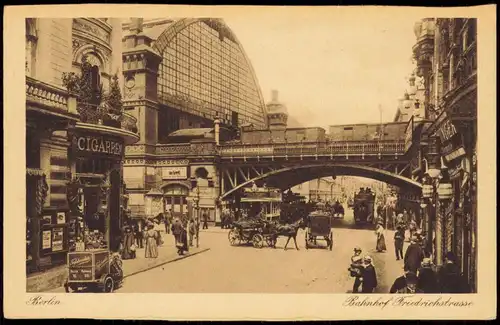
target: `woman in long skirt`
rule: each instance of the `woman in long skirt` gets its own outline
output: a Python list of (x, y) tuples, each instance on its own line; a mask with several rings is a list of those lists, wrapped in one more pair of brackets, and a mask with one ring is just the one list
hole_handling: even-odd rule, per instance
[(123, 237), (123, 241), (122, 243), (123, 247), (122, 252), (122, 259), (133, 259), (136, 257), (135, 254), (135, 239), (134, 234), (132, 231), (131, 227), (127, 226), (126, 228), (125, 226), (125, 233)]
[(377, 240), (376, 248), (377, 252), (382, 252), (386, 251), (386, 247), (384, 229), (381, 223), (378, 223), (376, 230)]
[(157, 236), (157, 232), (156, 231), (152, 225), (150, 225), (145, 233), (145, 243), (146, 241), (145, 250), (145, 257), (148, 258), (157, 258), (158, 256)]

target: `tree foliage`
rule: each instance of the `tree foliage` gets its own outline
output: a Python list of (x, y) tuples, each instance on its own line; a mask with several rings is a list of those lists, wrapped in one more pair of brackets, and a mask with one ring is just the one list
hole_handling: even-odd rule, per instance
[(110, 88), (109, 93), (107, 97), (107, 103), (110, 114), (121, 115), (123, 111), (123, 106), (122, 97), (117, 74), (115, 74), (112, 78), (110, 85)]
[(83, 122), (94, 122), (107, 119), (108, 114), (114, 115), (115, 118), (122, 115), (123, 107), (122, 98), (117, 75), (115, 74), (111, 80), (109, 93), (105, 96), (102, 83), (95, 87), (92, 78), (92, 65), (87, 61), (87, 56), (83, 56), (79, 75), (73, 72), (67, 73), (63, 73), (62, 81), (67, 90), (77, 96), (77, 108)]

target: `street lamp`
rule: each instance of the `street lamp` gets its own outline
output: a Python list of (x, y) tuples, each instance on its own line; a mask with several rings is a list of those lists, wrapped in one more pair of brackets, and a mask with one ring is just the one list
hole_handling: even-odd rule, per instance
[(200, 196), (199, 187), (197, 183), (196, 188), (196, 192), (195, 190), (196, 195), (193, 199), (195, 211), (196, 211), (196, 220), (197, 224), (196, 233), (196, 246), (198, 249), (199, 245), (199, 227), (200, 221), (199, 210), (199, 206)]
[[(431, 179), (431, 184), (424, 185), (422, 192), (424, 197), (433, 200), (433, 206), (435, 207), (436, 223), (435, 231), (436, 235), (435, 251), (436, 251), (435, 257), (437, 266), (441, 266), (443, 261), (443, 228), (444, 224), (443, 220), (443, 216), (445, 205), (452, 196), (453, 193), (451, 184), (443, 180), (443, 172), (446, 172), (447, 167), (444, 163), (442, 156), (440, 160), (441, 164), (440, 170), (434, 166), (429, 168), (427, 160), (424, 159), (426, 170), (425, 175)], [(429, 238), (427, 243), (428, 247), (432, 247), (432, 236), (430, 236), (432, 229), (430, 222), (427, 226)], [(441, 200), (443, 204), (439, 204)], [(430, 190), (432, 187), (432, 193)]]

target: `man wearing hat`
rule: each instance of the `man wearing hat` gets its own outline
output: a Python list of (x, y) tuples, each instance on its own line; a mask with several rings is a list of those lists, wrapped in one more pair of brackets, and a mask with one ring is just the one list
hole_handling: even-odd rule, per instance
[(432, 268), (431, 258), (424, 258), (422, 262), (421, 267), (418, 271), (418, 278), (417, 287), (425, 293), (439, 293), (438, 283), (436, 274)]
[(375, 269), (372, 263), (372, 258), (369, 256), (365, 256), (363, 260), (364, 264), (364, 268), (361, 280), (362, 280), (362, 293), (373, 293), (374, 290), (377, 286), (378, 285), (376, 273)]
[(415, 235), (411, 237), (411, 241), (406, 251), (404, 258), (404, 270), (412, 272), (416, 274), (417, 271), (420, 267), (422, 261), (424, 257), (423, 251), (421, 247), (417, 242), (417, 236)]
[(390, 293), (410, 294), (419, 293), (423, 293), (423, 291), (418, 288), (418, 279), (415, 273), (409, 271), (405, 271), (404, 275), (397, 277), (390, 289)]
[(399, 260), (403, 258), (403, 249), (405, 234), (404, 228), (399, 225), (398, 225), (394, 235), (394, 243), (396, 256), (396, 260)]
[(462, 274), (460, 268), (457, 263), (457, 258), (453, 252), (450, 251), (445, 254), (445, 262), (443, 266), (439, 272), (439, 276), (440, 292), (443, 293), (459, 294), (460, 293), (467, 293), (470, 291), (467, 284), (465, 279)]

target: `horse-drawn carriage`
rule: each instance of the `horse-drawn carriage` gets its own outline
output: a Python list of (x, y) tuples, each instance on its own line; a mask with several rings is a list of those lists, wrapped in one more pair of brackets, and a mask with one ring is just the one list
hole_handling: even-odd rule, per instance
[(262, 248), (265, 242), (271, 247), (275, 247), (277, 237), (274, 230), (276, 228), (271, 226), (271, 222), (258, 218), (248, 218), (233, 222), (233, 227), (228, 234), (228, 239), (231, 245), (249, 244), (251, 242), (255, 248)]
[(326, 248), (332, 250), (333, 244), (333, 235), (331, 230), (332, 224), (332, 220), (330, 215), (322, 211), (315, 211), (308, 215), (306, 234), (305, 235), (305, 243), (306, 249), (317, 245), (318, 237), (322, 237), (322, 239), (326, 241)]

